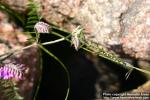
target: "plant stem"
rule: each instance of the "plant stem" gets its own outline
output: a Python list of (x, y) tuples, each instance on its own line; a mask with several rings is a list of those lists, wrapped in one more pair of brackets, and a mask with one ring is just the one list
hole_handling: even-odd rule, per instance
[[(130, 64), (126, 62), (125, 61), (126, 65), (127, 66), (122, 66), (121, 64), (122, 67), (128, 69), (128, 70), (135, 69), (136, 70), (144, 73), (150, 75), (150, 71), (145, 70), (140, 68), (135, 67)], [(59, 34), (55, 32), (50, 32), (53, 34), (59, 37), (64, 38), (65, 38), (66, 41), (71, 42), (68, 38), (66, 38), (62, 35)], [(81, 47), (82, 49), (91, 53), (92, 53), (94, 52), (84, 47)], [(109, 60), (111, 61), (113, 60), (106, 58), (108, 57), (101, 56), (97, 54), (95, 54), (101, 57)], [(70, 37), (70, 35), (67, 36)]]
[[(6, 55), (7, 54), (16, 53), (22, 50), (25, 50), (34, 46), (37, 46), (39, 44), (35, 42), (35, 43), (32, 44), (19, 49), (12, 50), (1, 55), (0, 56), (0, 57)], [(65, 38), (62, 38), (52, 41), (41, 43), (41, 45), (48, 45), (60, 42), (65, 40)]]
[(41, 45), (47, 45), (57, 43), (62, 41), (66, 39), (65, 38), (62, 38), (52, 41), (41, 43)]

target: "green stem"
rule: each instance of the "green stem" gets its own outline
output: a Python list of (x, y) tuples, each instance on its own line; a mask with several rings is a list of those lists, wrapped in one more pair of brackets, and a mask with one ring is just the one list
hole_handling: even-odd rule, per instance
[(52, 57), (57, 61), (60, 63), (60, 64), (64, 69), (67, 75), (68, 85), (68, 87), (66, 95), (65, 100), (67, 100), (70, 90), (70, 79), (69, 72), (61, 60), (58, 59), (60, 58), (58, 58), (48, 50), (42, 46), (43, 45), (38, 44), (39, 47), (48, 54)]
[[(22, 50), (25, 50), (30, 48), (34, 46), (37, 46), (38, 44), (36, 42), (32, 44), (19, 49), (12, 50), (3, 54), (0, 55), (0, 57), (6, 55), (7, 54), (16, 53)], [(52, 41), (41, 43), (41, 45), (48, 45), (60, 42), (65, 40), (65, 38), (62, 38)]]
[[(127, 70), (135, 69), (136, 70), (144, 73), (150, 75), (150, 71), (149, 71), (135, 67), (130, 64), (126, 62), (126, 65), (128, 66), (121, 66), (123, 67), (129, 69)], [(68, 38), (66, 38), (62, 35), (59, 34), (55, 32), (50, 32), (53, 34), (59, 37), (64, 38), (65, 38), (66, 41), (71, 42)], [(94, 52), (84, 47), (80, 47), (86, 51), (91, 52), (89, 53), (93, 53)], [(106, 57), (99, 55), (97, 55), (103, 58), (107, 59), (114, 62), (113, 60), (109, 59)], [(69, 34), (68, 37), (70, 36)]]
[(40, 86), (40, 85), (42, 78), (42, 71), (41, 69), (41, 73), (40, 77), (37, 88), (35, 94), (33, 98), (33, 100), (36, 100)]
[(62, 39), (59, 39), (52, 41), (41, 43), (41, 45), (48, 45), (60, 42), (66, 39), (64, 38), (60, 38)]
[(63, 28), (58, 28), (58, 27), (53, 25), (52, 28), (53, 29), (58, 30), (62, 32), (70, 34), (69, 33), (71, 32), (69, 32)]
[(65, 40), (71, 43), (71, 41), (67, 38), (71, 37), (71, 34), (70, 34), (67, 36), (66, 37), (62, 35), (55, 32), (51, 32), (51, 34), (55, 35), (61, 38), (65, 38)]

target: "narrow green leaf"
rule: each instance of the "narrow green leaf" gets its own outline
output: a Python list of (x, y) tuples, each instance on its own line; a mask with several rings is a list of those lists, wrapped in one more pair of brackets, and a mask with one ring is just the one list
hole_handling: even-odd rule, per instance
[(32, 10), (26, 15), (31, 16), (37, 16), (37, 14), (36, 10)]
[(24, 28), (28, 28), (33, 29), (34, 27), (34, 25), (29, 25)]
[(27, 19), (29, 21), (30, 21), (37, 20), (35, 21), (39, 20), (37, 16), (37, 15), (33, 16), (32, 16)]
[(7, 13), (16, 21), (18, 21), (16, 22), (24, 26), (25, 24), (25, 17), (19, 13), (11, 9), (8, 5), (1, 3), (0, 4), (0, 10)]
[(32, 21), (28, 21), (27, 24), (28, 26), (29, 24), (34, 26), (37, 21), (38, 20), (30, 20)]

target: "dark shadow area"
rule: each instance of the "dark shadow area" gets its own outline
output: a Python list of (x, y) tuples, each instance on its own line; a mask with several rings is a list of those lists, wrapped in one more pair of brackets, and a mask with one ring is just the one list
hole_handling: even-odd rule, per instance
[[(77, 100), (81, 99), (82, 100), (86, 100), (94, 98), (94, 88), (93, 83), (94, 85), (97, 76), (97, 72), (95, 68), (93, 66), (92, 62), (88, 60), (82, 52), (76, 52), (72, 46), (67, 42), (61, 42), (53, 45), (46, 46), (46, 48), (52, 52), (54, 54), (65, 64), (68, 69), (70, 74), (71, 84), (71, 89), (70, 93), (69, 98), (68, 100)], [(43, 53), (43, 76), (41, 86), (38, 95), (38, 100), (48, 100), (53, 98), (53, 100), (64, 100), (66, 94), (67, 86), (67, 82), (66, 73), (61, 65), (51, 57), (44, 52)], [(49, 41), (53, 39), (57, 39), (53, 36), (45, 34), (46, 35), (42, 36), (41, 41)]]
[[(85, 56), (84, 52), (80, 51), (79, 52), (75, 51), (73, 47), (68, 42), (64, 41), (64, 42), (57, 43), (52, 45), (46, 46), (45, 47), (58, 57), (61, 61), (65, 64), (69, 71), (71, 80), (71, 89), (68, 100), (90, 100), (94, 98), (95, 96), (95, 87), (94, 87), (96, 80), (99, 75), (98, 71), (94, 68), (93, 62), (89, 61)], [(64, 100), (65, 97), (68, 84), (67, 83), (66, 73), (61, 65), (55, 60), (47, 54), (45, 52), (41, 52), (43, 53), (43, 68), (42, 81), (40, 87), (40, 89), (38, 95), (37, 100), (51, 100), (49, 99), (56, 100)], [(120, 91), (118, 92), (121, 92), (133, 89), (144, 83), (146, 79), (142, 74), (137, 71), (133, 71), (130, 76), (126, 81), (125, 76), (127, 72), (125, 69), (120, 67), (120, 66), (113, 63), (107, 60), (103, 59), (101, 61), (119, 77), (119, 81), (121, 84)], [(56, 37), (52, 35), (48, 34), (42, 34), (41, 39), (42, 42), (54, 40), (56, 39)]]
[[(133, 70), (129, 77), (128, 78), (127, 80), (125, 76), (128, 71), (129, 70), (127, 70), (120, 66), (105, 59), (102, 59), (102, 63), (103, 61), (107, 67), (108, 66), (115, 74), (116, 72), (116, 75), (118, 75), (120, 83), (121, 83), (120, 92), (128, 91), (134, 89), (135, 89), (139, 86), (146, 82), (147, 80), (147, 78), (140, 72), (136, 70)], [(136, 61), (135, 61), (133, 65), (136, 66), (137, 66)]]

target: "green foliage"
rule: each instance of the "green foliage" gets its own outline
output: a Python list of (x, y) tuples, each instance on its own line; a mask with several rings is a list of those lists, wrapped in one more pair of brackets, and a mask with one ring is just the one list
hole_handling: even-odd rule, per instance
[[(2, 11), (5, 10), (7, 13), (15, 18), (15, 20), (20, 20), (20, 26), (22, 23), (25, 27), (24, 28), (26, 32), (26, 33), (30, 33), (31, 37), (32, 35), (31, 41), (32, 39), (32, 43), (38, 39), (39, 37), (39, 33), (35, 32), (34, 29), (34, 25), (39, 21), (41, 17), (39, 17), (37, 10), (39, 8), (39, 4), (38, 4), (34, 2), (30, 2), (27, 6), (28, 8), (27, 19), (23, 19), (25, 18), (21, 16), (7, 6), (6, 6), (2, 4), (1, 3), (1, 8), (5, 8), (3, 7), (8, 8), (6, 9), (8, 10), (2, 9)], [(41, 46), (40, 43), (38, 46), (52, 57), (57, 61), (59, 62), (57, 63), (61, 63), (60, 64), (64, 69), (67, 75), (68, 83), (68, 89), (67, 91), (65, 100), (67, 100), (70, 88), (70, 78), (69, 73), (65, 65), (53, 54), (48, 50), (42, 46), (43, 45), (51, 44), (56, 43), (60, 41), (62, 41), (65, 39), (61, 39), (57, 41), (46, 42), (48, 43), (42, 43), (42, 44)], [(10, 87), (7, 87), (7, 91), (4, 90), (4, 88), (0, 91), (4, 91), (6, 97), (6, 93), (8, 97), (12, 99), (9, 100), (19, 100), (24, 98), (21, 98), (17, 92), (18, 88), (12, 88), (15, 86), (10, 85)], [(21, 49), (22, 50), (29, 48), (35, 45), (32, 44), (28, 46)], [(39, 86), (36, 87), (38, 87), (36, 91), (36, 93), (34, 97), (34, 100), (36, 99), (36, 97), (38, 90)], [(14, 50), (13, 52), (17, 52), (19, 50)], [(33, 37), (33, 34), (37, 35), (35, 36), (37, 37)], [(0, 85), (3, 86), (3, 85), (4, 84)], [(9, 51), (8, 54), (10, 53)], [(10, 93), (11, 95), (8, 94)], [(12, 51), (10, 52), (12, 53)], [(1, 82), (3, 82), (2, 80)], [(5, 83), (6, 85), (6, 82)], [(13, 92), (15, 93), (12, 93)]]
[(34, 32), (34, 26), (40, 19), (40, 15), (39, 15), (37, 10), (39, 9), (40, 5), (37, 3), (33, 2), (29, 2), (27, 6), (28, 10), (27, 17), (26, 21), (27, 19), (25, 27), (25, 31)]
[[(6, 13), (11, 17), (12, 17), (15, 22), (19, 25), (26, 28), (29, 32), (29, 30), (35, 31), (33, 29), (35, 23), (39, 20), (37, 13), (35, 13), (36, 11), (36, 7), (37, 5), (33, 3), (30, 3), (28, 4), (29, 12), (27, 16), (27, 19), (25, 19), (25, 16), (13, 10), (6, 4), (4, 4), (0, 3), (0, 11), (2, 11)], [(0, 91), (7, 100), (21, 100), (23, 99), (18, 92), (18, 88), (16, 86), (15, 82), (14, 82), (11, 80), (5, 80), (1, 79), (0, 82)], [(12, 55), (13, 53), (19, 51), (17, 50), (13, 50), (15, 51), (11, 51), (5, 54), (0, 56), (0, 60), (1, 62)], [(22, 49), (28, 48), (29, 47), (26, 47)], [(33, 42), (33, 37), (32, 40)]]
[(0, 11), (7, 13), (10, 17), (12, 17), (15, 22), (20, 25), (23, 26), (25, 25), (25, 20), (24, 22), (25, 18), (22, 14), (17, 12), (12, 9), (6, 4), (0, 3)]
[[(27, 23), (25, 29), (26, 31), (33, 32), (34, 30), (34, 25), (39, 21), (41, 17), (39, 17), (37, 10), (40, 6), (40, 5), (33, 2), (30, 2), (28, 5), (28, 9), (29, 11), (27, 15), (28, 16), (27, 19)], [(60, 58), (57, 58), (54, 54), (49, 51), (51, 50), (48, 50), (43, 46), (42, 45), (52, 44), (54, 42), (55, 44), (55, 41), (51, 41), (53, 42), (42, 43), (44, 44), (38, 44), (39, 47), (49, 55), (57, 61), (59, 62), (57, 63), (61, 63), (60, 64), (64, 69), (66, 73), (68, 81), (68, 89), (66, 93), (66, 97), (65, 100), (67, 100), (69, 94), (70, 86), (70, 78), (69, 73), (66, 66), (65, 66), (61, 60), (58, 59)], [(35, 32), (36, 36), (36, 40), (38, 40), (39, 36), (40, 33)], [(34, 100), (36, 99), (36, 97), (38, 89), (37, 88), (36, 93), (34, 97)], [(61, 42), (63, 40), (62, 38)]]
[(18, 92), (18, 88), (17, 88), (15, 83), (12, 82), (14, 81), (6, 80), (1, 79), (0, 82), (0, 90), (3, 94), (3, 96), (6, 96), (4, 97), (8, 99), (6, 100), (23, 100), (23, 97), (20, 96)]

